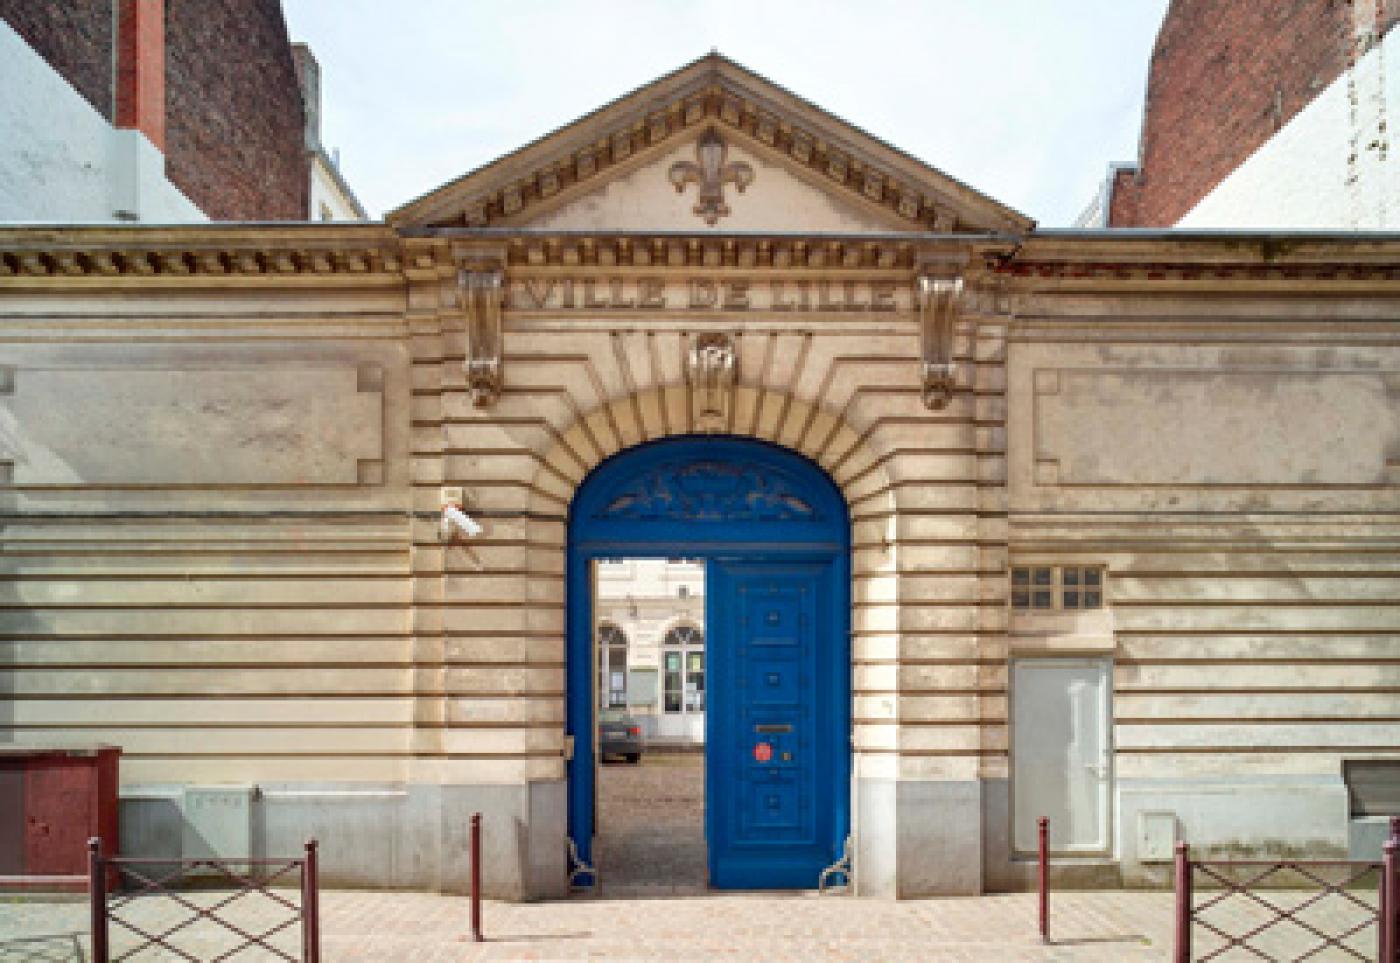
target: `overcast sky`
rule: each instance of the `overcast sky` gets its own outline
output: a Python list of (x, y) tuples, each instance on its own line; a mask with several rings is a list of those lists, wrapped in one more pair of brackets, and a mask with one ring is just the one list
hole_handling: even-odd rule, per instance
[(1100, 186), (1108, 162), (1135, 159), (1148, 58), (1168, 0), (862, 0), (842, 3), (763, 0), (495, 0), (283, 0), (291, 38), (310, 44), (323, 69), (323, 142), (340, 150), (342, 172), (372, 216), (376, 217), (714, 49), (1051, 228), (1070, 223)]

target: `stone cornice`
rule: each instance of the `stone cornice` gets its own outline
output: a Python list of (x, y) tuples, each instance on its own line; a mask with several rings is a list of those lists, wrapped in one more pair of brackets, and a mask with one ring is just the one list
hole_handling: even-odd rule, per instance
[(389, 229), (346, 226), (272, 229), (228, 225), (187, 230), (143, 227), (0, 228), (0, 285), (61, 281), (190, 283), (203, 281), (220, 283), (306, 281), (388, 277), (436, 283), (451, 280), (459, 269), (647, 269), (769, 269), (783, 271), (914, 271), (931, 262), (977, 266), (1013, 250), (1014, 240), (987, 236), (728, 234), (692, 233), (555, 233), (449, 230), (405, 237)]
[(1100, 231), (1038, 230), (1022, 237), (1016, 259), (1034, 261), (1152, 263), (1246, 263), (1269, 264), (1391, 262), (1400, 261), (1400, 233), (1249, 231), (1227, 231), (1193, 232), (1170, 230), (1109, 229)]
[(729, 269), (816, 272), (890, 272), (994, 278), (1005, 284), (1110, 287), (1120, 283), (1275, 284), (1294, 290), (1299, 284), (1393, 286), (1400, 278), (1400, 234), (1332, 235), (1045, 232), (1024, 236), (901, 234), (800, 235), (783, 233), (551, 232), (504, 230), (441, 229), (404, 234), (382, 225), (227, 225), (176, 227), (114, 226), (0, 227), (0, 287), (63, 283), (353, 284), (424, 280), (453, 283), (459, 269), (645, 271)]
[(697, 233), (446, 231), (434, 236), (447, 242), (455, 261), (471, 258), (476, 251), (504, 251), (507, 269), (592, 268), (602, 269), (633, 268), (655, 271), (669, 269), (745, 269), (802, 270), (826, 272), (888, 270), (911, 272), (930, 262), (977, 265), (1012, 252), (1015, 241), (1009, 237), (881, 234), (877, 235), (811, 235), (744, 233), (727, 234)]
[(535, 206), (548, 204), (567, 191), (603, 181), (611, 171), (635, 162), (635, 158), (713, 126), (737, 133), (838, 189), (884, 209), (892, 218), (916, 231), (956, 232), (1027, 231), (1034, 222), (723, 57), (711, 54), (531, 144), (388, 214), (391, 225), (487, 227), (515, 224)]
[(1086, 287), (1127, 283), (1140, 284), (1182, 283), (1203, 286), (1223, 284), (1276, 284), (1283, 286), (1345, 284), (1386, 285), (1400, 280), (1400, 235), (1293, 234), (1235, 233), (1192, 234), (1171, 232), (1047, 232), (1028, 236), (1013, 254), (994, 255), (984, 261), (988, 271), (1015, 283), (1048, 283)]
[(1336, 281), (1400, 281), (1400, 260), (1389, 264), (1337, 263), (1266, 265), (1218, 262), (1200, 263), (1119, 261), (1091, 262), (1080, 261), (1068, 262), (1023, 260), (1018, 258), (1008, 262), (996, 262), (992, 269), (994, 273), (1015, 278), (1037, 278), (1076, 281), (1299, 281), (1318, 283)]
[(403, 269), (400, 238), (381, 225), (291, 225), (270, 227), (262, 225), (204, 225), (188, 227), (0, 227), (0, 284), (42, 279), (87, 278), (110, 281), (121, 279), (270, 279), (399, 276)]

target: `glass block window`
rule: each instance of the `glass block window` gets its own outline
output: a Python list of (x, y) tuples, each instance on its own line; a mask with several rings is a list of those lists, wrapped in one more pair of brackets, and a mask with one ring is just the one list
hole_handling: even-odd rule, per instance
[(1016, 566), (1011, 569), (1011, 604), (1013, 609), (1024, 611), (1089, 610), (1102, 608), (1104, 604), (1104, 568), (1100, 566)]

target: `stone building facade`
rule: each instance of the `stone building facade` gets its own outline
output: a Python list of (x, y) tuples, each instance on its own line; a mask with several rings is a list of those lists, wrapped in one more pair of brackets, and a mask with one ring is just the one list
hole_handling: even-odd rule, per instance
[[(822, 562), (830, 592), (782, 610), (819, 634), (826, 683), (801, 709), (845, 726), (831, 752), (849, 778), (824, 795), (777, 787), (759, 802), (781, 817), (790, 803), (848, 833), (857, 891), (887, 897), (1016, 889), (1031, 881), (1025, 829), (1038, 814), (1055, 817), (1056, 872), (1068, 879), (1162, 881), (1175, 837), (1208, 851), (1343, 854), (1366, 828), (1367, 802), (1348, 792), (1348, 766), (1392, 779), (1400, 755), (1399, 606), (1400, 237), (1051, 232), (719, 56), (702, 59), (371, 224), (0, 229), (0, 374), (4, 732), (23, 741), (103, 741), (123, 746), (123, 848), (160, 855), (206, 833), (188, 799), (215, 790), (237, 797), (238, 824), (218, 838), (277, 853), (320, 835), (326, 879), (343, 885), (462, 887), (468, 812), (485, 813), (488, 890), (511, 898), (562, 894), (585, 840), (576, 788), (591, 777), (593, 640), (581, 612), (596, 559), (572, 543), (582, 532), (658, 533), (650, 555), (700, 557), (721, 575), (781, 558), (804, 578), (780, 532), (847, 515)], [(747, 638), (789, 618), (775, 609), (749, 623), (711, 580), (706, 644), (712, 672), (738, 664)], [(749, 773), (777, 772), (797, 722), (756, 726)], [(713, 683), (706, 711), (733, 721), (746, 691)], [(668, 546), (658, 520), (690, 533), (723, 524), (724, 539)], [(750, 752), (709, 743), (706, 766), (728, 775)], [(483, 529), (471, 538), (441, 521), (450, 502)], [(748, 679), (786, 693), (786, 671), (774, 661)], [(634, 488), (598, 488), (635, 464)], [(705, 460), (706, 447), (761, 456)]]

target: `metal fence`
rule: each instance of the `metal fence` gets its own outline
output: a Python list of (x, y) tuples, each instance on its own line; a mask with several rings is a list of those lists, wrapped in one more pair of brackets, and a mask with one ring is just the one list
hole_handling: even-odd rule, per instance
[(1400, 961), (1400, 878), (1397, 874), (1397, 849), (1400, 845), (1400, 820), (1394, 821), (1380, 861), (1318, 860), (1193, 860), (1188, 843), (1177, 843), (1175, 866), (1176, 905), (1175, 962), (1182, 963), (1220, 959), (1307, 960), (1326, 954), (1329, 959)]
[[(246, 858), (162, 859), (104, 856), (99, 838), (89, 840), (89, 893), (91, 913), (92, 958), (97, 963), (115, 963), (148, 950), (159, 950), (174, 958), (201, 963), (197, 945), (191, 945), (191, 928), (200, 923), (214, 924), (223, 935), (211, 960), (225, 960), (254, 947), (275, 958), (297, 963), (320, 963), (320, 946), (316, 840), (306, 842), (303, 857), (259, 859)], [(275, 937), (300, 924), (300, 956)], [(114, 926), (126, 934), (119, 955), (112, 956), (112, 936)], [(259, 912), (238, 914), (247, 909), (246, 899), (259, 897)]]

